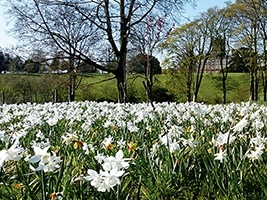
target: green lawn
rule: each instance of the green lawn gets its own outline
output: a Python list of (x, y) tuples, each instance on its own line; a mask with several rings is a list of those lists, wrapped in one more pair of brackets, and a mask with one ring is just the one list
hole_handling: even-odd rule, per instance
[[(230, 102), (237, 102), (248, 101), (249, 99), (249, 76), (248, 74), (238, 73), (232, 73), (228, 75), (227, 84), (228, 89), (227, 96), (227, 101)], [(205, 74), (202, 85), (201, 86), (199, 94), (199, 101), (207, 102), (212, 103), (221, 103), (223, 98), (222, 88), (221, 83), (218, 79), (218, 77), (222, 76), (218, 73), (213, 73), (211, 74)]]
[[(27, 99), (39, 99), (40, 102), (53, 100), (54, 91), (57, 91), (58, 101), (68, 101), (68, 79), (67, 75), (60, 75), (50, 74), (36, 75), (2, 74), (0, 77), (0, 91), (5, 94), (6, 98), (13, 96), (19, 97), (22, 103), (25, 94), (31, 97)], [(117, 102), (117, 94), (116, 81), (113, 74), (83, 74), (82, 77), (78, 75), (78, 80), (82, 80), (76, 92), (76, 100), (79, 101), (89, 100), (96, 101), (102, 101), (104, 100)], [(154, 84), (156, 99), (162, 100), (162, 96), (169, 96), (170, 101), (185, 102), (186, 100), (186, 91), (184, 78), (177, 75), (175, 77), (168, 74), (164, 74), (160, 75), (156, 75), (155, 78)], [(206, 73), (203, 78), (198, 97), (198, 101), (208, 103), (214, 104), (222, 102), (222, 98), (221, 83), (219, 79), (221, 73)], [(249, 75), (241, 73), (230, 73), (227, 82), (228, 89), (227, 96), (227, 102), (234, 102), (249, 101)], [(127, 88), (129, 101), (134, 102), (141, 102), (146, 101), (145, 91), (142, 82), (145, 79), (140, 75), (127, 75)], [(15, 103), (15, 99), (12, 103)]]
[[(90, 99), (103, 100), (101, 99), (116, 100), (117, 96), (116, 85), (116, 79), (108, 80), (113, 77), (111, 74), (91, 75), (84, 77), (81, 85), (81, 89), (77, 91), (77, 98), (83, 100)], [(229, 75), (227, 83), (228, 85), (227, 102), (238, 102), (245, 101), (249, 100), (249, 75), (240, 73), (233, 73)], [(220, 73), (208, 73), (204, 75), (203, 81), (200, 88), (198, 100), (202, 102), (213, 103), (220, 103), (222, 100), (222, 93), (220, 83), (216, 78), (220, 77)], [(156, 75), (154, 84), (155, 88), (161, 87), (165, 89), (176, 96), (176, 101), (186, 101), (185, 89), (182, 85), (183, 81), (178, 78), (176, 80), (171, 78), (170, 75), (164, 74), (160, 75)], [(130, 95), (134, 95), (141, 101), (146, 101), (145, 92), (142, 83), (144, 79), (140, 76), (134, 75), (128, 75), (128, 91)]]

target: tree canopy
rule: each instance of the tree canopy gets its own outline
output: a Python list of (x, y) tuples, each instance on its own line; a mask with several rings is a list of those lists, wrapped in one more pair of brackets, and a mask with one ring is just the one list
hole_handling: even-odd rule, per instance
[(129, 73), (132, 73), (145, 74), (147, 69), (148, 62), (149, 62), (151, 67), (152, 73), (153, 74), (161, 74), (162, 72), (162, 71), (159, 60), (156, 57), (143, 54), (139, 54), (134, 57), (128, 62), (128, 69)]
[[(186, 3), (194, 1), (190, 0), (130, 0), (108, 1), (110, 0), (96, 1), (70, 0), (64, 1), (58, 0), (54, 1), (44, 0), (28, 0), (24, 1), (16, 0), (8, 0), (11, 6), (10, 13), (16, 20), (14, 29), (20, 38), (25, 39), (32, 44), (42, 45), (49, 49), (56, 49), (62, 51), (65, 55), (82, 61), (100, 70), (106, 71), (114, 74), (117, 80), (118, 96), (119, 103), (127, 101), (126, 82), (126, 66), (128, 47), (132, 30), (141, 23), (147, 21), (149, 15), (155, 16), (162, 15), (166, 13), (176, 13), (170, 19), (177, 15)], [(116, 59), (117, 65), (116, 69), (107, 67), (109, 51), (113, 54)]]

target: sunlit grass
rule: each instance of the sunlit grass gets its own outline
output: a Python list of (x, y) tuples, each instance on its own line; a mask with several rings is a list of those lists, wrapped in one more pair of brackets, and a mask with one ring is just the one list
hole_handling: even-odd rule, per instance
[[(4, 95), (8, 103), (35, 102), (39, 102), (43, 103), (49, 101), (54, 101), (56, 93), (58, 97), (57, 102), (68, 101), (68, 86), (69, 82), (68, 75), (46, 74), (32, 76), (23, 74), (1, 74), (0, 77), (0, 102)], [(82, 74), (84, 75), (78, 74), (77, 79), (80, 83), (76, 91), (75, 101), (83, 101), (87, 100), (92, 101), (101, 101), (105, 100), (115, 102), (117, 102), (117, 94), (116, 81), (113, 74)], [(227, 103), (232, 102), (240, 102), (249, 100), (249, 75), (242, 73), (230, 73), (227, 82)], [(219, 79), (221, 73), (205, 73), (203, 79), (199, 93), (198, 101), (211, 104), (222, 103), (222, 98), (221, 83)], [(186, 102), (186, 84), (180, 77), (174, 78), (168, 74), (155, 75), (154, 85), (154, 89), (160, 88), (166, 90), (169, 95), (176, 96), (170, 101)], [(130, 102), (146, 102), (146, 97), (145, 90), (142, 83), (143, 79), (142, 75), (132, 74), (127, 76), (127, 96)], [(259, 100), (263, 99), (261, 84), (259, 84)], [(154, 91), (154, 96), (166, 96), (166, 94), (158, 94), (158, 91)]]

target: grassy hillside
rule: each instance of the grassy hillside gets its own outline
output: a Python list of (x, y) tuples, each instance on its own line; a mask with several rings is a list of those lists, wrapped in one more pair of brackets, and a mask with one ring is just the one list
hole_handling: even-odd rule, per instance
[[(7, 101), (8, 98), (10, 103), (19, 103), (25, 101), (33, 101), (38, 102), (53, 101), (57, 94), (57, 101), (68, 101), (68, 76), (66, 75), (45, 74), (40, 75), (0, 74), (0, 91)], [(116, 101), (117, 97), (116, 80), (112, 74), (85, 74), (77, 77), (81, 81), (76, 93), (76, 100), (79, 101), (89, 100), (96, 101), (101, 101), (105, 100), (110, 101)], [(183, 77), (177, 76), (179, 75), (172, 76), (168, 74), (164, 74), (155, 76), (154, 87), (154, 99), (161, 101), (167, 100), (171, 101), (184, 102), (186, 101), (185, 83)], [(198, 98), (199, 101), (213, 104), (222, 102), (222, 96), (220, 74), (218, 73), (208, 73), (204, 75)], [(228, 89), (227, 98), (227, 102), (237, 102), (249, 100), (249, 74), (235, 73), (229, 75), (227, 82)], [(145, 91), (141, 81), (145, 80), (139, 75), (127, 75), (128, 86), (127, 84), (129, 102), (141, 102), (146, 101)]]
[[(249, 76), (248, 74), (238, 73), (231, 73), (227, 79), (227, 89), (228, 87), (227, 96), (227, 101), (230, 102), (235, 102), (248, 101), (249, 99)], [(205, 74), (202, 85), (201, 86), (199, 94), (199, 101), (214, 103), (221, 103), (223, 98), (222, 88), (222, 84), (220, 79), (221, 75), (218, 73), (212, 73), (208, 74)]]
[[(109, 74), (103, 74), (101, 75), (90, 75), (83, 79), (80, 89), (77, 92), (77, 99), (82, 100), (90, 99), (95, 100), (100, 100), (104, 99), (111, 100), (116, 100), (117, 96), (116, 83), (115, 79), (109, 80), (114, 76)], [(174, 100), (180, 102), (186, 101), (185, 87), (180, 77), (174, 77), (170, 75), (167, 74), (157, 75), (155, 77), (154, 89), (156, 94), (158, 91), (163, 92), (159, 88), (163, 89), (166, 95), (172, 95)], [(228, 89), (227, 98), (228, 102), (238, 102), (245, 101), (249, 100), (249, 75), (240, 73), (233, 73), (229, 75), (227, 82)], [(220, 73), (208, 73), (204, 75), (202, 84), (200, 89), (199, 96), (198, 100), (202, 102), (213, 103), (222, 103), (222, 94), (220, 77)], [(128, 83), (128, 97), (131, 99), (135, 98), (140, 101), (146, 101), (145, 92), (143, 85), (142, 86), (143, 77), (135, 75), (127, 75)]]

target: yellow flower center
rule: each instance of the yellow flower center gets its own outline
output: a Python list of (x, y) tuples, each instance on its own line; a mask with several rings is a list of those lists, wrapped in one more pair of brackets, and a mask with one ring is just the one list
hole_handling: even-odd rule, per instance
[(137, 149), (137, 144), (131, 141), (128, 145), (128, 150), (131, 151), (136, 151)]

